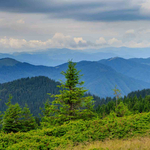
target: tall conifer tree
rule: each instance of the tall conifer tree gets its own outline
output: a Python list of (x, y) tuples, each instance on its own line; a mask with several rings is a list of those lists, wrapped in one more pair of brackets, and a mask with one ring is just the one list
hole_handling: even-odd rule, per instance
[(86, 90), (82, 87), (81, 86), (85, 83), (79, 81), (82, 75), (79, 75), (80, 71), (77, 71), (76, 67), (75, 69), (76, 64), (71, 61), (69, 61), (68, 64), (68, 68), (66, 72), (62, 71), (61, 74), (65, 76), (66, 80), (65, 82), (61, 82), (61, 84), (59, 87), (63, 90), (60, 90), (60, 94), (56, 95), (52, 95), (55, 99), (52, 103), (52, 105), (49, 104), (49, 102), (46, 103), (44, 112), (45, 116), (43, 119), (44, 122), (47, 121), (53, 124), (60, 124), (64, 122), (65, 121), (77, 119), (86, 119), (90, 118), (94, 116), (93, 109), (93, 97), (91, 96), (84, 97), (84, 93), (88, 90)]

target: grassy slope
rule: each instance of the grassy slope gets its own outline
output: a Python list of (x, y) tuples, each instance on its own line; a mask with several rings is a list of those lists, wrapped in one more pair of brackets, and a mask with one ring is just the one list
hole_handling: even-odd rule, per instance
[(66, 146), (74, 147), (82, 143), (82, 144), (87, 142), (98, 141), (104, 141), (110, 139), (125, 139), (133, 137), (140, 136), (149, 135), (150, 133), (150, 113), (141, 113), (143, 114), (138, 114), (120, 118), (117, 118), (109, 117), (102, 120), (98, 119), (88, 121), (84, 121), (80, 120), (68, 123), (61, 126), (51, 128), (49, 127), (32, 131), (25, 133), (13, 133), (7, 134), (1, 133), (0, 136), (0, 148), (1, 150), (5, 149), (9, 150), (26, 149), (38, 150), (39, 149), (43, 150), (52, 149), (67, 149)]
[(109, 140), (101, 141), (95, 141), (90, 143), (86, 143), (86, 145), (84, 144), (78, 144), (80, 145), (73, 147), (75, 148), (70, 148), (69, 145), (66, 149), (65, 147), (65, 150), (71, 150), (69, 149), (76, 150), (150, 150), (150, 136), (148, 137), (138, 137), (124, 140), (122, 139)]

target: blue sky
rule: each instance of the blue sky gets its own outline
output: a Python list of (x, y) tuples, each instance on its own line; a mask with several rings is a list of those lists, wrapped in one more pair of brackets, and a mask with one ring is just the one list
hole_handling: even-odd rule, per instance
[(58, 48), (83, 49), (99, 49), (107, 47), (120, 47), (141, 48), (150, 47), (150, 0), (80, 0), (0, 0), (0, 52), (13, 52), (32, 51), (50, 48)]

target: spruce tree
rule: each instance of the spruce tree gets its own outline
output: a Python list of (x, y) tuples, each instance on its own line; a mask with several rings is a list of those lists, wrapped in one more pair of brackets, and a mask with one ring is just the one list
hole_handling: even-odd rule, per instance
[(22, 111), (22, 131), (29, 131), (36, 128), (37, 126), (37, 124), (34, 117), (32, 115), (27, 105), (28, 104), (26, 104)]
[(7, 107), (8, 107), (4, 113), (2, 120), (2, 131), (7, 132), (5, 133), (16, 132), (22, 131), (23, 132), (28, 131), (32, 129), (34, 129), (38, 126), (37, 125), (34, 118), (33, 118), (31, 113), (30, 115), (30, 112), (29, 107), (28, 109), (26, 105), (23, 110), (21, 108), (18, 103), (17, 103), (13, 105), (11, 102), (12, 96), (10, 96), (8, 102), (7, 104), (6, 102)]
[(65, 76), (66, 80), (67, 81), (63, 82), (61, 80), (61, 84), (59, 87), (63, 90), (60, 90), (60, 94), (54, 95), (50, 95), (55, 98), (55, 99), (50, 106), (50, 104), (48, 101), (46, 102), (45, 107), (44, 113), (43, 122), (48, 122), (51, 124), (61, 124), (66, 121), (70, 120), (81, 119), (90, 119), (95, 115), (93, 112), (93, 97), (91, 96), (84, 97), (84, 93), (88, 90), (86, 90), (82, 87), (81, 86), (85, 83), (79, 81), (82, 75), (78, 74), (81, 72), (75, 68), (76, 64), (71, 61), (69, 61), (68, 64), (68, 68), (66, 72), (62, 71), (61, 74)]
[(2, 121), (2, 130), (7, 133), (12, 132), (17, 132), (21, 130), (22, 128), (21, 117), (22, 119), (22, 111), (18, 103), (14, 104), (16, 105), (11, 104), (12, 95), (11, 97), (10, 95), (8, 103), (5, 104), (8, 106), (8, 107), (6, 111), (5, 110), (4, 115)]

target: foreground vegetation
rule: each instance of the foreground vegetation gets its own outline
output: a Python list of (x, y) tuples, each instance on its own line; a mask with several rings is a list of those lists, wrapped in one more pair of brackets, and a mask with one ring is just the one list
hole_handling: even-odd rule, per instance
[(74, 147), (81, 143), (91, 142), (94, 141), (98, 141), (98, 140), (102, 141), (110, 139), (125, 139), (136, 136), (140, 136), (149, 135), (150, 133), (150, 113), (142, 113), (144, 114), (129, 115), (131, 116), (121, 117), (115, 117), (109, 116), (103, 119), (95, 119), (87, 121), (79, 120), (75, 121), (71, 121), (60, 126), (42, 128), (42, 129), (33, 130), (26, 133), (22, 132), (15, 133), (11, 133), (7, 134), (2, 132), (0, 135), (0, 148), (1, 150), (8, 149), (14, 150), (21, 149), (29, 149), (36, 150), (41, 149), (45, 150), (50, 149), (61, 149), (65, 148), (69, 146)]
[[(103, 144), (110, 140), (117, 141), (117, 139), (129, 139), (135, 137), (140, 137), (145, 136), (149, 137), (150, 133), (150, 114), (149, 110), (150, 102), (150, 97), (146, 96), (144, 99), (135, 97), (133, 98), (120, 99), (117, 93), (119, 90), (115, 88), (116, 101), (112, 100), (107, 104), (100, 106), (94, 111), (94, 104), (92, 96), (85, 95), (86, 90), (82, 86), (84, 82), (80, 82), (80, 71), (76, 71), (75, 65), (76, 64), (69, 60), (68, 69), (66, 72), (62, 72), (66, 79), (66, 81), (61, 83), (60, 88), (60, 93), (56, 95), (50, 95), (54, 99), (52, 103), (48, 100), (45, 104), (45, 108), (42, 110), (43, 114), (41, 117), (41, 121), (38, 125), (37, 122), (30, 112), (27, 104), (22, 110), (18, 103), (12, 105), (11, 100), (11, 96), (7, 104), (8, 109), (0, 116), (1, 120), (0, 145), (0, 150), (22, 150), (29, 149), (36, 150), (71, 149), (77, 148), (81, 147), (84, 148), (86, 144), (95, 142), (96, 141), (102, 141), (102, 145)], [(111, 144), (108, 146), (91, 147), (91, 150), (106, 149), (112, 149)], [(140, 113), (139, 108), (134, 105), (139, 106), (143, 104), (140, 108), (142, 108)]]

